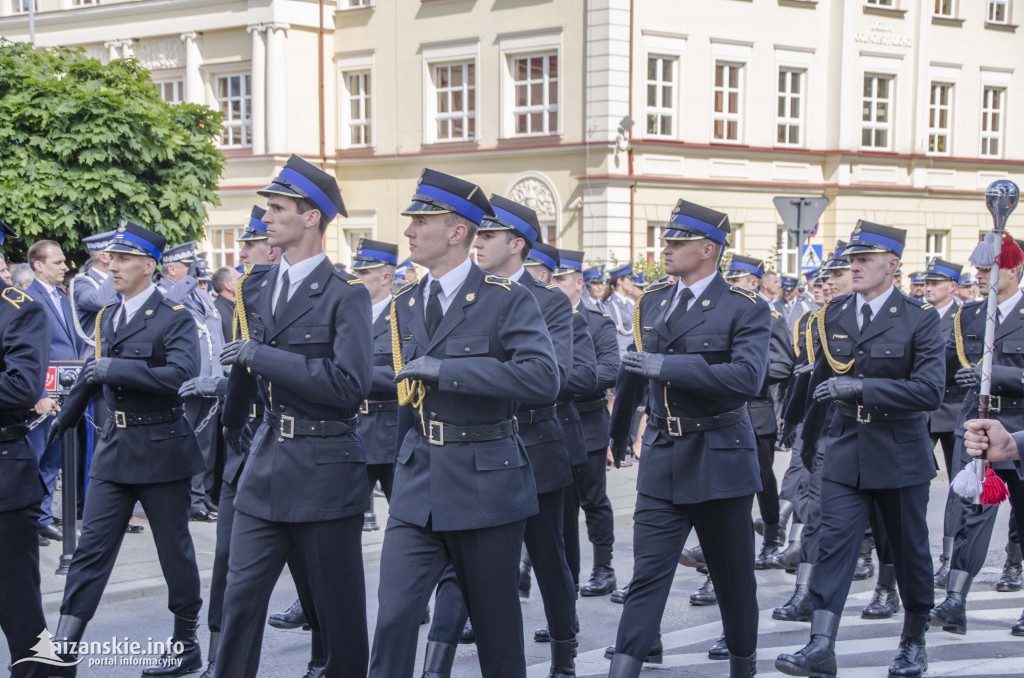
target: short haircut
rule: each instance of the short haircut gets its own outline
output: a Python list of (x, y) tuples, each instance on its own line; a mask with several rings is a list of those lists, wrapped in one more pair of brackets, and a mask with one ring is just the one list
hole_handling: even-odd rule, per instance
[(215, 271), (211, 279), (211, 284), (215, 293), (220, 294), (223, 290), (226, 283), (229, 279), (233, 269), (225, 266), (220, 268)]
[(19, 263), (11, 269), (12, 283), (16, 288), (24, 290), (31, 284), (35, 277), (33, 270), (29, 264), (25, 263)]
[(28, 249), (27, 256), (29, 265), (34, 269), (34, 263), (38, 261), (45, 261), (48, 251), (51, 246), (59, 249), (59, 244), (51, 240), (41, 240), (36, 242)]
[(466, 218), (456, 213), (450, 212), (446, 214), (445, 226), (461, 224), (467, 228), (467, 241), (465, 245), (467, 251), (472, 245), (478, 231), (478, 225)]
[(322, 235), (325, 232), (329, 224), (329, 220), (325, 218), (323, 211), (318, 207), (308, 198), (293, 198), (296, 203), (296, 211), (300, 214), (304, 214), (312, 209), (318, 210), (320, 214), (320, 220), (318, 226)]

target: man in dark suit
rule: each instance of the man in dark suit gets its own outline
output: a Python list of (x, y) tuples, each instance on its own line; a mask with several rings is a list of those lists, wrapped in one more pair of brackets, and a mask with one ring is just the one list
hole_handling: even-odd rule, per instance
[[(46, 310), (49, 327), (50, 361), (80, 360), (83, 345), (74, 328), (75, 319), (68, 297), (61, 289), (67, 269), (65, 257), (58, 243), (50, 240), (39, 240), (30, 247), (27, 254), (28, 261), (34, 271), (35, 278), (26, 290), (31, 297), (42, 302)], [(62, 463), (62, 446), (59, 440), (48, 444), (47, 439), (52, 419), (48, 419), (29, 434), (29, 441), (37, 455), (40, 471), (47, 489), (40, 506), (39, 525), (40, 539), (62, 540), (62, 534), (55, 524), (52, 512), (52, 499), (56, 478)], [(40, 392), (41, 399), (34, 410), (40, 415), (53, 409), (53, 401)]]
[[(50, 675), (46, 664), (24, 660), (34, 655), (32, 648), (37, 644), (46, 625), (41, 603), (38, 531), (39, 504), (45, 493), (36, 457), (27, 440), (29, 412), (37, 402), (44, 385), (51, 344), (38, 339), (49, 332), (47, 315), (43, 303), (8, 285), (0, 283), (0, 461), (0, 552), (0, 624), (6, 637), (12, 662), (11, 675), (15, 678), (40, 678)], [(0, 238), (14, 236), (14, 231), (0, 221)]]
[(322, 633), (325, 675), (359, 678), (365, 677), (368, 648), (361, 540), (362, 516), (369, 506), (365, 449), (356, 431), (358, 409), (370, 390), (372, 375), (370, 299), (361, 281), (337, 271), (322, 250), (322, 235), (337, 215), (346, 213), (336, 178), (294, 155), (270, 185), (258, 192), (267, 198), (267, 242), (283, 249), (281, 264), (262, 271), (250, 271), (236, 297), (241, 338), (225, 346), (219, 361), (231, 369), (223, 419), (229, 443), (242, 450), (241, 435), (250, 413), (255, 391), (264, 409), (263, 422), (253, 436), (236, 495), (217, 669), (218, 674), (245, 677), (257, 675), (264, 624), (273, 587), (290, 555), (299, 596), (311, 627)]
[(411, 203), (403, 213), (411, 218), (406, 231), (413, 259), (430, 273), (392, 301), (392, 339), (402, 350), (395, 358), (400, 402), (411, 405), (400, 410), (398, 437), (400, 442), (390, 514), (382, 552), (378, 615), (369, 675), (379, 678), (408, 678), (413, 676), (418, 625), (429, 596), (445, 567), (451, 562), (474, 628), (483, 676), (525, 678), (526, 672), (518, 588), (518, 565), (526, 519), (538, 512), (537, 488), (523, 441), (517, 436), (515, 415), (521, 402), (551, 403), (557, 397), (560, 383), (552, 345), (535, 297), (529, 289), (505, 277), (485, 273), (467, 257), (483, 217), (497, 216), (481, 190), (473, 183), (425, 169)]
[(215, 294), (213, 302), (219, 314), (222, 328), (222, 334), (226, 341), (230, 341), (235, 305), (235, 288), (240, 274), (233, 268), (224, 266), (215, 271), (211, 279), (211, 286)]
[[(124, 299), (101, 310), (100, 327), (94, 336), (95, 349), (51, 429), (50, 440), (58, 439), (68, 428), (77, 424), (89, 402), (101, 396), (109, 413), (90, 468), (91, 480), (84, 507), (82, 536), (70, 566), (55, 640), (78, 641), (97, 608), (136, 502), (141, 502), (150, 523), (168, 590), (168, 607), (174, 615), (173, 639), (181, 643), (182, 653), (169, 649), (157, 666), (146, 668), (144, 675), (180, 675), (197, 670), (202, 664), (196, 632), (201, 604), (198, 569), (188, 523), (189, 479), (203, 464), (194, 433), (185, 418), (178, 388), (198, 371), (198, 336), (190, 315), (181, 306), (165, 299), (150, 281), (165, 244), (165, 238), (134, 224), (124, 223), (109, 246), (114, 287)], [(74, 667), (65, 667), (50, 675), (74, 675)]]
[(853, 231), (844, 254), (850, 258), (854, 294), (832, 299), (822, 310), (815, 328), (819, 344), (808, 389), (815, 401), (808, 414), (803, 433), (805, 454), (820, 445), (827, 450), (823, 460), (817, 561), (808, 586), (813, 611), (810, 643), (796, 653), (779, 655), (775, 668), (789, 675), (836, 675), (835, 638), (872, 506), (876, 502), (888, 533), (905, 617), (898, 653), (889, 668), (890, 676), (919, 676), (927, 664), (924, 634), (933, 597), (926, 513), (930, 481), (935, 473), (926, 415), (941, 404), (944, 370), (939, 318), (931, 306), (905, 296), (894, 287), (893, 277), (903, 250), (905, 231), (861, 220)]
[(754, 494), (762, 489), (754, 433), (747, 402), (758, 393), (767, 373), (771, 315), (769, 305), (757, 294), (727, 284), (717, 268), (730, 228), (726, 215), (680, 199), (663, 234), (665, 270), (679, 281), (653, 284), (640, 299), (632, 350), (624, 356), (612, 418), (610, 434), (617, 465), (629, 448), (629, 424), (646, 386), (649, 390), (648, 430), (645, 435), (634, 521), (634, 574), (625, 601), (609, 676), (613, 678), (636, 678), (654, 645), (680, 553), (692, 528), (696, 530), (719, 600), (732, 676), (752, 676), (756, 671), (757, 605), (751, 508)]

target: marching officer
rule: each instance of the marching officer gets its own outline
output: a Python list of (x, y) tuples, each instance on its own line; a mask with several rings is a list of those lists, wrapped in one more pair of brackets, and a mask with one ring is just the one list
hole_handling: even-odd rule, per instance
[(632, 280), (633, 268), (632, 263), (628, 263), (608, 272), (609, 280), (605, 293), (603, 301), (605, 309), (615, 324), (620, 351), (620, 357), (625, 354), (628, 347), (632, 343), (633, 331), (633, 312), (635, 307), (634, 286)]
[(605, 286), (605, 280), (603, 271), (601, 267), (591, 267), (583, 271), (583, 279), (585, 287), (585, 291), (581, 296), (583, 302), (586, 307), (605, 313), (605, 311), (602, 299)]
[(95, 319), (99, 310), (105, 306), (116, 301), (117, 294), (113, 286), (113, 280), (109, 273), (109, 254), (104, 251), (114, 237), (116, 231), (108, 231), (83, 238), (82, 243), (86, 245), (90, 255), (90, 261), (86, 267), (72, 279), (68, 296), (73, 310), (73, 320), (76, 332), (85, 346), (82, 358), (87, 358), (94, 350), (93, 342)]
[[(168, 590), (168, 607), (174, 615), (173, 639), (183, 646), (180, 654), (168, 649), (157, 666), (146, 668), (143, 675), (180, 675), (198, 670), (203, 664), (196, 634), (202, 602), (194, 547), (188, 528), (190, 478), (202, 468), (202, 458), (193, 430), (185, 418), (178, 388), (198, 372), (198, 336), (191, 317), (180, 304), (168, 300), (150, 281), (166, 243), (163, 237), (128, 221), (120, 226), (107, 248), (114, 287), (123, 301), (102, 308), (94, 338), (94, 354), (87, 362), (50, 432), (50, 440), (59, 439), (67, 429), (77, 424), (89, 402), (100, 396), (109, 414), (99, 437), (90, 470), (90, 486), (85, 500), (82, 535), (68, 572), (56, 637), (60, 641), (79, 641), (99, 604), (136, 501), (142, 504), (150, 523)], [(75, 675), (75, 667), (51, 667), (51, 675)]]
[[(924, 633), (933, 599), (926, 513), (930, 480), (935, 474), (926, 414), (941, 404), (944, 367), (938, 316), (930, 306), (905, 296), (896, 289), (892, 280), (904, 247), (905, 231), (861, 220), (854, 229), (844, 254), (851, 258), (854, 294), (833, 299), (818, 314), (815, 330), (819, 343), (810, 384), (815, 402), (809, 411), (803, 434), (804, 447), (824, 446), (828, 451), (823, 457), (818, 558), (808, 584), (813, 612), (810, 643), (795, 654), (779, 655), (775, 668), (789, 675), (836, 675), (835, 638), (872, 505), (877, 501), (883, 522), (894, 537), (891, 544), (899, 590), (906, 613), (899, 649), (888, 671), (892, 676), (919, 676), (927, 664)], [(817, 440), (827, 426), (827, 437)]]
[(418, 625), (429, 596), (446, 565), (452, 562), (474, 629), (483, 676), (524, 678), (525, 674), (522, 619), (517, 589), (519, 557), (527, 518), (538, 513), (537, 488), (523, 442), (518, 435), (515, 417), (520, 402), (552, 402), (557, 398), (560, 381), (550, 337), (533, 293), (506, 277), (486, 273), (469, 259), (469, 250), (482, 220), (496, 214), (478, 185), (428, 169), (423, 172), (411, 204), (403, 213), (411, 218), (406, 231), (414, 262), (430, 272), (394, 299), (390, 310), (399, 398), (403, 404), (398, 427), (399, 451), (389, 520), (381, 556), (378, 616), (369, 675), (379, 678), (406, 678), (413, 675)]
[[(49, 323), (42, 304), (16, 288), (0, 283), (0, 461), (0, 545), (3, 555), (0, 559), (0, 624), (6, 637), (12, 663), (11, 674), (13, 678), (43, 678), (51, 674), (45, 664), (25, 660), (33, 656), (32, 648), (42, 637), (46, 624), (41, 603), (39, 559), (38, 519), (40, 502), (46, 492), (35, 455), (27, 440), (29, 415), (44, 388), (51, 342), (39, 340), (49, 335)], [(0, 221), (0, 245), (5, 237), (17, 237), (13, 229)]]
[(322, 250), (322, 234), (337, 215), (348, 216), (335, 178), (293, 154), (273, 182), (257, 193), (267, 198), (268, 243), (283, 250), (280, 264), (248, 275), (235, 295), (241, 337), (225, 346), (219, 361), (231, 367), (223, 421), (230, 444), (240, 445), (241, 430), (250, 414), (254, 390), (264, 409), (263, 421), (253, 436), (237, 490), (217, 671), (230, 676), (256, 676), (264, 625), (271, 591), (289, 555), (302, 572), (292, 572), (311, 628), (322, 633), (325, 675), (364, 678), (368, 651), (361, 539), (362, 517), (369, 505), (364, 447), (358, 435), (356, 415), (372, 384), (371, 301), (361, 281), (336, 270)]
[(664, 269), (679, 282), (652, 284), (638, 303), (632, 352), (625, 356), (610, 428), (612, 449), (619, 464), (629, 444), (629, 425), (646, 383), (649, 389), (648, 425), (656, 430), (645, 439), (634, 519), (634, 572), (620, 622), (609, 678), (634, 678), (640, 674), (642, 660), (654, 645), (680, 553), (691, 529), (696, 529), (719, 598), (732, 676), (753, 676), (756, 670), (757, 606), (751, 509), (754, 494), (762, 489), (753, 427), (747, 402), (758, 393), (767, 373), (771, 315), (769, 305), (757, 294), (727, 284), (717, 268), (730, 228), (726, 215), (680, 199), (664, 234)]

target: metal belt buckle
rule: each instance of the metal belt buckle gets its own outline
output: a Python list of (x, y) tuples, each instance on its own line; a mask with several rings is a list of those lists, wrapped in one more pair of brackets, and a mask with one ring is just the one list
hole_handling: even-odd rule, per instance
[(249, 413), (250, 418), (255, 419), (257, 418), (257, 407), (255, 403), (253, 403), (251, 407), (250, 414)]
[(871, 422), (871, 417), (870, 413), (865, 413), (863, 404), (858, 404), (856, 411), (856, 420), (858, 423), (862, 423), (866, 424)]
[(115, 426), (122, 429), (127, 428), (126, 417), (125, 412), (121, 411), (115, 411), (114, 414)]
[(360, 405), (358, 410), (360, 414), (369, 414), (369, 404), (368, 400), (364, 400)]
[(1001, 413), (1001, 396), (995, 395), (997, 396), (989, 396), (989, 411), (992, 413)]
[(280, 418), (279, 432), (282, 437), (291, 439), (294, 438), (294, 417), (285, 415), (281, 415)]
[(443, 446), (445, 444), (444, 435), (444, 423), (432, 420), (429, 422), (428, 433), (428, 442), (433, 445)]
[(675, 437), (681, 437), (683, 433), (681, 421), (680, 417), (667, 417), (666, 422), (669, 435)]

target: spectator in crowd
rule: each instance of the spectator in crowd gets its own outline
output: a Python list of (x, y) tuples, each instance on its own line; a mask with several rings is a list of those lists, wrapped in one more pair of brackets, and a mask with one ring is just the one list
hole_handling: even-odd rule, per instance
[(12, 277), (5, 258), (0, 254), (0, 282), (6, 285), (12, 285)]
[(12, 284), (20, 290), (26, 290), (33, 281), (35, 276), (30, 265), (26, 263), (21, 263), (14, 266), (11, 271)]
[(232, 338), (232, 323), (235, 306), (235, 286), (240, 275), (234, 268), (222, 267), (213, 273), (211, 282), (213, 290), (216, 295), (213, 302), (219, 312), (223, 330), (223, 335), (226, 341)]

